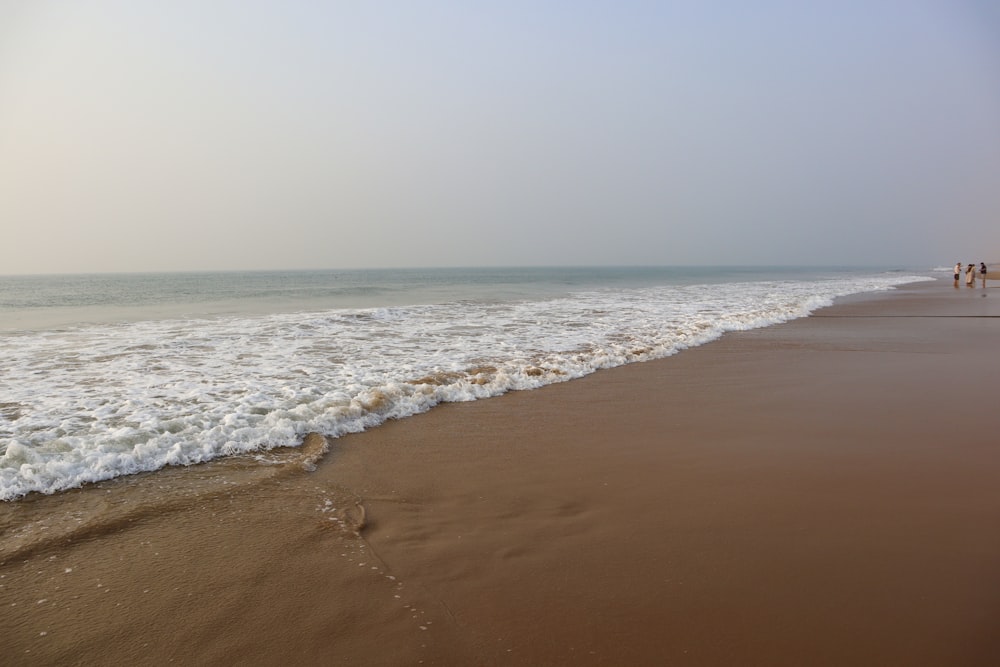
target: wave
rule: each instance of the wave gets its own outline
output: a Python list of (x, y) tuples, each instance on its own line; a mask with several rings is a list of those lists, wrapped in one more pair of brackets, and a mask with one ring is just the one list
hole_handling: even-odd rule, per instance
[(590, 290), (542, 300), (456, 303), (191, 320), (170, 320), (81, 327), (0, 338), (0, 350), (11, 362), (0, 377), (11, 389), (0, 409), (0, 499), (11, 500), (33, 492), (52, 493), (122, 475), (201, 463), (220, 457), (299, 446), (308, 432), (334, 438), (429, 410), (439, 403), (476, 400), (578, 378), (600, 369), (665, 357), (720, 337), (723, 333), (767, 326), (804, 316), (844, 295), (888, 289), (927, 277), (886, 274), (813, 281), (769, 281)]

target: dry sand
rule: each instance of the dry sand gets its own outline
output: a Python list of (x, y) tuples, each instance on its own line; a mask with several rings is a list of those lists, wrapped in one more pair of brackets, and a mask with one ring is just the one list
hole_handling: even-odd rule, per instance
[(52, 497), (34, 497), (0, 507), (0, 626), (5, 664), (65, 664), (642, 665), (1000, 665), (1000, 420), (994, 383), (1000, 369), (1000, 290), (952, 288), (950, 278), (884, 295), (855, 297), (801, 321), (737, 334), (664, 360), (605, 371), (576, 381), (473, 403), (441, 406), (429, 413), (334, 441), (315, 471), (303, 470), (300, 451), (267, 468), (239, 460), (130, 478)]

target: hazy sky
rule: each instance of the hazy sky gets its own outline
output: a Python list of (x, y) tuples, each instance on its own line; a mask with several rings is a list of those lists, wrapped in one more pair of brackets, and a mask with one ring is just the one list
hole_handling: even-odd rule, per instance
[(0, 0), (0, 273), (415, 266), (654, 264), (826, 264), (927, 265), (1000, 260), (1000, 15), (989, 0), (691, 2), (589, 1), (182, 1)]

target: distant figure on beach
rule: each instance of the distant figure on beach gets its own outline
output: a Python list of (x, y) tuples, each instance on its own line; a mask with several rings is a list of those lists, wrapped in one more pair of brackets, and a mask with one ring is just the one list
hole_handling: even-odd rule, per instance
[(979, 271), (982, 281), (982, 287), (986, 289), (986, 281), (988, 269), (984, 262), (981, 261)]
[(974, 288), (975, 270), (974, 264), (970, 263), (966, 269), (965, 278), (965, 282), (967, 287)]
[(954, 269), (954, 287), (959, 288), (959, 281), (962, 268), (961, 262), (957, 262)]

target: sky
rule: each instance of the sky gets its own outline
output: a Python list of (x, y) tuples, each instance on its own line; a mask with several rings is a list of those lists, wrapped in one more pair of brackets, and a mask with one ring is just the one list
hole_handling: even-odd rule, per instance
[(950, 266), (955, 262), (1000, 261), (1000, 11), (988, 0), (672, 1), (260, 1), (0, 0), (0, 274), (330, 268), (581, 265), (791, 265)]

